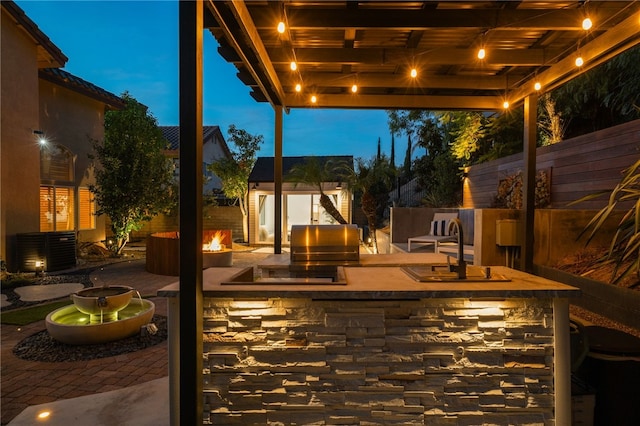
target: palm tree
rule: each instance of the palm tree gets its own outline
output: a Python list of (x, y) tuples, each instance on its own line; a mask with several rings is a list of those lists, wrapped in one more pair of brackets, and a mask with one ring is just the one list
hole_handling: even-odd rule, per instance
[(333, 181), (340, 180), (340, 178), (336, 179), (338, 175), (338, 168), (345, 165), (330, 159), (321, 164), (320, 160), (316, 157), (307, 157), (304, 163), (297, 164), (293, 166), (287, 175), (288, 179), (296, 183), (303, 183), (315, 187), (320, 192), (320, 204), (328, 214), (341, 224), (346, 224), (348, 223), (343, 217), (330, 198), (323, 190), (323, 183)]
[(361, 158), (356, 158), (356, 165), (355, 169), (347, 169), (342, 173), (352, 190), (361, 192), (361, 208), (367, 219), (369, 230), (369, 235), (372, 240), (374, 253), (378, 253), (376, 232), (377, 226), (377, 211), (381, 207), (377, 195), (382, 193), (387, 195), (391, 188), (394, 174), (389, 165), (388, 159), (383, 155), (380, 159), (376, 158), (365, 160)]

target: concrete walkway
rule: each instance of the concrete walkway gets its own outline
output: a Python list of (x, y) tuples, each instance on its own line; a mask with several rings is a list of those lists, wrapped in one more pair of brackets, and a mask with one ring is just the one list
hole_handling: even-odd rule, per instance
[[(21, 327), (2, 325), (0, 345), (1, 371), (1, 425), (29, 425), (41, 423), (52, 425), (63, 425), (76, 424), (97, 426), (130, 425), (157, 425), (168, 424), (168, 365), (167, 342), (148, 348), (119, 356), (86, 361), (50, 363), (22, 360), (13, 355), (13, 347), (26, 337), (46, 329), (44, 320)], [(127, 285), (135, 288), (144, 296), (155, 296), (157, 290), (178, 280), (178, 277), (156, 275), (145, 272), (145, 259), (139, 259), (107, 265), (96, 270), (90, 276), (95, 286), (112, 285)], [(270, 253), (233, 252), (233, 266), (254, 266)], [(167, 306), (165, 298), (150, 297), (156, 306), (156, 314), (167, 315)], [(47, 422), (38, 421), (34, 416), (45, 410), (50, 410), (51, 414)], [(43, 299), (48, 300), (48, 295), (42, 294)]]

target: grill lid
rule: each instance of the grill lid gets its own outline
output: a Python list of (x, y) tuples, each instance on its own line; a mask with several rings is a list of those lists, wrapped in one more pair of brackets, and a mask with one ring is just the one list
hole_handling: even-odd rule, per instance
[(291, 229), (290, 248), (290, 256), (291, 264), (340, 264), (357, 263), (359, 259), (359, 237), (356, 225), (293, 225)]

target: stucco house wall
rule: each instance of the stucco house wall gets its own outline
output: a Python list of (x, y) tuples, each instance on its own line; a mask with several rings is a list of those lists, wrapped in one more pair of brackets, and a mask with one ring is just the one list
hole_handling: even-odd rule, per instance
[[(1, 5), (2, 14), (1, 37), (1, 101), (0, 152), (1, 162), (0, 233), (0, 257), (9, 271), (17, 271), (17, 234), (40, 232), (40, 188), (43, 183), (41, 172), (41, 146), (38, 141), (43, 136), (48, 144), (65, 146), (75, 157), (73, 219), (68, 230), (78, 230), (78, 188), (86, 187), (93, 182), (93, 171), (88, 155), (92, 148), (91, 139), (101, 139), (104, 134), (104, 115), (107, 108), (121, 108), (123, 104), (120, 98), (61, 69), (68, 59), (24, 12), (12, 1), (3, 1)], [(105, 235), (105, 220), (98, 217), (94, 229), (76, 232), (78, 241), (101, 241)]]
[(46, 49), (38, 38), (46, 38), (40, 33), (29, 32), (29, 19), (20, 14), (21, 10), (11, 3), (3, 2), (2, 7), (0, 31), (1, 44), (0, 79), (1, 92), (0, 101), (1, 108), (0, 135), (1, 176), (0, 219), (0, 259), (6, 261), (10, 266), (15, 256), (15, 248), (16, 234), (37, 231), (39, 226), (39, 148), (34, 130), (39, 130), (39, 96), (38, 67), (48, 61), (50, 66), (60, 66), (59, 59), (67, 60), (53, 44)]
[[(40, 78), (40, 124), (51, 143), (63, 145), (75, 154), (75, 187), (87, 187), (95, 182), (92, 162), (88, 156), (92, 149), (92, 140), (101, 140), (104, 136), (104, 124), (105, 104), (69, 89)], [(92, 230), (78, 230), (77, 239), (80, 243), (84, 241), (93, 242), (105, 240), (105, 216), (97, 216), (96, 221), (96, 227)]]

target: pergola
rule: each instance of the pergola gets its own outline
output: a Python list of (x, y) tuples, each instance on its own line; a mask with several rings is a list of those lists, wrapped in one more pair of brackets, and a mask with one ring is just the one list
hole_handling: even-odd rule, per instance
[[(557, 0), (429, 1), (264, 1), (199, 1), (180, 1), (180, 116), (181, 140), (194, 142), (181, 147), (180, 229), (181, 233), (180, 292), (180, 371), (170, 373), (179, 383), (179, 409), (172, 410), (172, 423), (194, 424), (202, 422), (202, 260), (201, 256), (202, 220), (201, 215), (202, 143), (202, 39), (207, 28), (220, 43), (219, 54), (237, 67), (239, 80), (251, 88), (251, 95), (259, 102), (270, 102), (275, 112), (275, 218), (281, 217), (282, 155), (282, 114), (294, 108), (471, 110), (496, 111), (524, 103), (524, 211), (525, 241), (522, 254), (526, 271), (532, 267), (537, 98), (541, 94), (554, 88), (640, 43), (640, 3), (636, 1)], [(281, 223), (276, 219), (274, 252), (280, 253)], [(583, 29), (584, 18), (591, 18), (592, 28)], [(582, 59), (582, 65), (575, 65), (578, 57)], [(282, 21), (283, 31), (276, 29)]]

